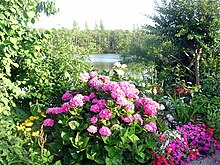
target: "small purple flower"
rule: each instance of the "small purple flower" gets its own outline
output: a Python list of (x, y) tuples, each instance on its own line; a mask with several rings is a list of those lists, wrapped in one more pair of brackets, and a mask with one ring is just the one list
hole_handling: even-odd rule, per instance
[(110, 78), (107, 76), (99, 76), (99, 79), (103, 81), (105, 83), (106, 83), (110, 82)]
[(102, 81), (96, 78), (92, 78), (94, 79), (89, 80), (89, 86), (92, 87), (101, 87), (103, 83), (102, 82)]
[(131, 101), (127, 101), (126, 108), (127, 111), (134, 110), (135, 106), (134, 105)]
[(49, 118), (45, 119), (43, 122), (43, 126), (50, 127), (52, 127), (54, 124), (54, 120)]

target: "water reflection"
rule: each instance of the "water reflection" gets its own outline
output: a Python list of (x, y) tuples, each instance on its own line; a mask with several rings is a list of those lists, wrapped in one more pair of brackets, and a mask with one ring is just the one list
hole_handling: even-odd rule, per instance
[(109, 71), (107, 70), (112, 70), (112, 68), (115, 62), (120, 61), (120, 55), (118, 54), (92, 54), (91, 56), (90, 54), (91, 63), (93, 66), (99, 70), (104, 70)]

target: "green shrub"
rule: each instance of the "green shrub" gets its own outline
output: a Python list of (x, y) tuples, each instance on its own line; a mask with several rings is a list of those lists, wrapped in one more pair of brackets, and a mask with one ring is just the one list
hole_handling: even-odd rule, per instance
[(216, 136), (220, 137), (220, 128), (219, 124), (220, 118), (220, 97), (216, 96), (212, 97), (208, 97), (202, 94), (199, 94), (195, 96), (194, 105), (195, 108), (198, 108), (199, 106), (199, 112), (198, 110), (197, 118), (208, 124), (209, 127), (213, 128), (216, 132), (215, 131)]

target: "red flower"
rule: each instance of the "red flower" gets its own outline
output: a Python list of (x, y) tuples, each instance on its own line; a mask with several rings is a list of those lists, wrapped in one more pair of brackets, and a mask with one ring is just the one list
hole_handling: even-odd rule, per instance
[(191, 94), (190, 90), (188, 90), (187, 93), (189, 96)]
[(153, 153), (151, 154), (154, 159), (156, 156), (156, 155), (157, 154)]
[(162, 162), (165, 158), (165, 155), (163, 153), (161, 156)]
[(172, 148), (168, 146), (167, 146), (165, 150), (166, 150), (166, 152), (170, 154), (170, 153), (172, 150)]
[(152, 165), (157, 165), (157, 163), (155, 159), (152, 163)]
[(181, 88), (179, 91), (180, 94), (184, 94), (184, 90)]
[(172, 157), (168, 160), (171, 162), (174, 162), (174, 157)]
[(155, 165), (162, 165), (162, 162), (157, 162), (157, 164)]
[(181, 88), (177, 88), (176, 91), (177, 94), (184, 94), (184, 90)]
[(162, 161), (162, 157), (158, 156), (156, 156), (156, 157), (158, 161)]
[(158, 140), (161, 142), (165, 142), (164, 138), (165, 137), (161, 134), (158, 135)]
[(185, 86), (183, 85), (182, 84), (180, 88), (183, 89), (184, 89)]
[(164, 165), (169, 165), (169, 164), (165, 159), (164, 161)]
[(209, 135), (213, 135), (214, 133), (214, 129), (210, 128), (208, 130), (207, 128), (207, 132)]
[(192, 155), (191, 154), (191, 159), (194, 160), (196, 159), (196, 156)]

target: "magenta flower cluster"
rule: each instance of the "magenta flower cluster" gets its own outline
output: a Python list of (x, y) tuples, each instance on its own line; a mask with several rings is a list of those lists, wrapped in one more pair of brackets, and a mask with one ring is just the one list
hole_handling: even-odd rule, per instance
[[(69, 90), (62, 96), (62, 100), (66, 102), (60, 107), (50, 108), (46, 110), (46, 114), (56, 114), (65, 113), (69, 112), (72, 108), (80, 107), (84, 107), (85, 113), (89, 113), (91, 117), (89, 126), (86, 130), (91, 134), (99, 133), (102, 136), (111, 136), (111, 131), (109, 123), (106, 125), (104, 121), (111, 121), (112, 117), (116, 118), (125, 124), (128, 124), (134, 121), (138, 120), (145, 130), (149, 132), (156, 132), (157, 128), (155, 123), (151, 122), (146, 122), (146, 118), (156, 115), (159, 104), (150, 98), (139, 98), (139, 90), (132, 84), (126, 81), (117, 82), (113, 81), (112, 82), (108, 76), (99, 75), (95, 72), (91, 72), (82, 74), (80, 78), (82, 82), (86, 84), (87, 89), (84, 95), (79, 93), (73, 95)], [(109, 104), (109, 101), (113, 102), (115, 107), (112, 108)]]
[(43, 122), (43, 126), (52, 127), (54, 124), (54, 120), (49, 118), (45, 119)]
[(198, 156), (202, 156), (219, 152), (220, 146), (220, 145), (217, 139), (212, 136), (214, 134), (209, 132), (212, 129), (207, 129), (207, 127), (204, 123), (195, 125), (190, 122), (189, 123), (185, 125), (182, 127), (177, 126), (176, 129), (182, 132), (182, 136), (184, 141), (187, 141), (188, 145), (194, 148), (197, 148), (198, 150)]
[[(165, 153), (160, 156), (159, 155), (155, 156), (154, 157), (158, 160), (155, 160), (153, 164), (158, 164), (162, 162), (168, 162), (172, 165), (189, 165), (189, 161), (196, 160), (198, 156), (199, 157), (207, 156), (219, 152), (220, 146), (220, 144), (217, 139), (213, 137), (213, 130), (211, 129), (207, 129), (205, 124), (204, 123), (200, 124), (193, 124), (190, 122), (181, 127), (177, 126), (176, 129), (179, 133), (177, 134), (180, 135), (174, 138), (168, 139), (171, 138), (167, 134), (163, 135), (159, 134), (161, 135), (158, 137), (160, 141), (165, 143)], [(163, 160), (160, 159), (163, 158)]]

